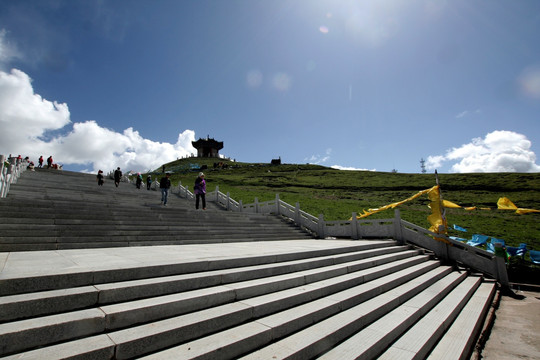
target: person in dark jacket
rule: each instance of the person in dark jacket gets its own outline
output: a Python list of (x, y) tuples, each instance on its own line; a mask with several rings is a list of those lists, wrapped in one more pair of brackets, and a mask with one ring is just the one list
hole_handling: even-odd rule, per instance
[(136, 184), (137, 189), (140, 189), (142, 184), (142, 175), (139, 173), (137, 173)]
[(146, 181), (147, 186), (147, 190), (150, 190), (152, 182), (152, 179), (150, 174), (148, 174)]
[(169, 188), (171, 187), (170, 174), (166, 172), (166, 176), (161, 178), (160, 183), (160, 188), (162, 196), (161, 200), (161, 204), (165, 206), (166, 207)]
[(199, 202), (201, 198), (202, 201), (202, 206), (203, 210), (206, 210), (206, 203), (205, 199), (206, 189), (206, 184), (205, 177), (204, 173), (200, 172), (199, 175), (195, 181), (194, 191), (196, 196), (196, 209), (200, 208), (199, 207)]
[(120, 182), (121, 176), (122, 178), (122, 173), (120, 169), (120, 167), (118, 167), (117, 170), (115, 170), (114, 174), (115, 186), (118, 187)]
[(104, 179), (103, 172), (102, 170), (99, 170), (97, 176), (97, 178), (98, 186), (102, 186), (104, 182), (103, 177)]

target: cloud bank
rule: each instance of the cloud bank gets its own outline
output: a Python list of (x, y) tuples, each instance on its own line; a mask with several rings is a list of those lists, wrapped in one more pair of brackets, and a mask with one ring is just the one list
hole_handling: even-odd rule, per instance
[(470, 144), (465, 144), (459, 147), (448, 150), (445, 155), (429, 156), (426, 163), (427, 169), (435, 169), (439, 168), (446, 162), (454, 162), (449, 172), (458, 173), (489, 172), (540, 172), (540, 166), (536, 164), (536, 155), (531, 149), (531, 142), (527, 139), (525, 135), (510, 131), (502, 130), (496, 130), (486, 135), (485, 138), (473, 138)]
[(196, 151), (190, 143), (196, 138), (193, 130), (186, 130), (180, 134), (175, 144), (157, 142), (145, 139), (131, 127), (120, 133), (101, 127), (94, 121), (71, 123), (70, 114), (67, 104), (49, 101), (34, 93), (30, 77), (20, 70), (14, 69), (7, 73), (0, 70), (0, 154), (29, 156), (34, 162), (42, 154), (45, 158), (52, 155), (56, 163), (64, 165), (74, 165), (85, 167), (84, 171), (95, 172), (99, 169), (107, 171), (120, 167), (126, 171), (144, 171), (158, 168), (162, 164), (190, 155)]

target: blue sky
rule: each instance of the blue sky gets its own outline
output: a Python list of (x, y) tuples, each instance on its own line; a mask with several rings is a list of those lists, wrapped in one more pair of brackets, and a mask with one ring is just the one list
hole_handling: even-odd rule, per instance
[(209, 136), (225, 143), (222, 154), (239, 161), (264, 163), (280, 156), (284, 163), (314, 163), (341, 168), (418, 173), (421, 159), (426, 159), (427, 171), (452, 172), (540, 171), (536, 154), (540, 154), (540, 0), (399, 0), (347, 1), (325, 0), (222, 0), (174, 1), (0, 0), (0, 154), (21, 153), (35, 159), (40, 155), (51, 156), (67, 170), (86, 171), (109, 170), (119, 166), (126, 170), (143, 171), (195, 152), (190, 141)]

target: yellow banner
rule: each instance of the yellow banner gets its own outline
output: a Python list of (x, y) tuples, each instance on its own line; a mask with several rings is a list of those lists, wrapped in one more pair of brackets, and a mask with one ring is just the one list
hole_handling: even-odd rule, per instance
[(443, 200), (443, 206), (446, 208), (461, 208), (463, 207), (459, 205), (454, 203), (447, 200)]
[(498, 209), (503, 210), (516, 210), (519, 208), (511, 201), (507, 197), (503, 197), (498, 199), (497, 205)]
[(428, 216), (428, 220), (432, 226), (428, 229), (435, 233), (439, 233), (439, 228), (442, 224), (446, 228), (445, 222), (442, 216), (442, 211), (439, 187), (435, 185), (428, 193), (428, 197), (431, 202), (430, 202), (429, 206), (432, 211), (432, 214)]
[(540, 210), (530, 209), (519, 208), (511, 201), (507, 197), (503, 197), (498, 200), (497, 205), (498, 209), (501, 210), (515, 210), (517, 214), (524, 214), (531, 213), (540, 212)]
[[(415, 199), (427, 193), (431, 203), (428, 205), (432, 212), (427, 218), (431, 225), (429, 230), (435, 233), (439, 233), (439, 228), (442, 224), (446, 232), (447, 225), (442, 216), (442, 207), (447, 208), (462, 208), (461, 206), (449, 201), (440, 199), (439, 186), (437, 185), (429, 189), (423, 190), (408, 198), (402, 201), (393, 203), (379, 208), (371, 208), (367, 210), (364, 209), (362, 213), (356, 217), (360, 219), (385, 210), (392, 209), (407, 202)], [(540, 212), (540, 210), (528, 209), (519, 208), (507, 198), (505, 197), (499, 199), (497, 203), (498, 209), (507, 210), (516, 210), (516, 213), (521, 214), (525, 214), (533, 212)], [(465, 207), (464, 210), (474, 210), (477, 208), (473, 206), (474, 207)], [(482, 210), (492, 210), (489, 208), (479, 208)], [(436, 239), (442, 241), (446, 241), (443, 239)]]
[(402, 201), (390, 204), (379, 208), (369, 209), (367, 211), (364, 209), (362, 214), (357, 216), (357, 220), (385, 210), (394, 208), (407, 202), (415, 199), (422, 195), (426, 194), (427, 193), (433, 189), (438, 187), (439, 186), (435, 186), (429, 189), (423, 190), (412, 196)]

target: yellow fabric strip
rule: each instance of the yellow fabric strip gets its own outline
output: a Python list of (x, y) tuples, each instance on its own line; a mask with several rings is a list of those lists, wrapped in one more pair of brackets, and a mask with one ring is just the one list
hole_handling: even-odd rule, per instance
[(506, 197), (502, 197), (498, 199), (497, 205), (498, 209), (503, 210), (516, 210), (519, 208)]
[(407, 202), (415, 199), (422, 195), (426, 194), (427, 193), (433, 189), (437, 187), (438, 186), (435, 186), (429, 189), (423, 190), (412, 196), (402, 201), (394, 203), (378, 208), (363, 210), (362, 214), (357, 216), (357, 220), (385, 210), (394, 208)]
[(459, 205), (454, 203), (447, 200), (443, 200), (443, 206), (446, 208), (463, 208)]

